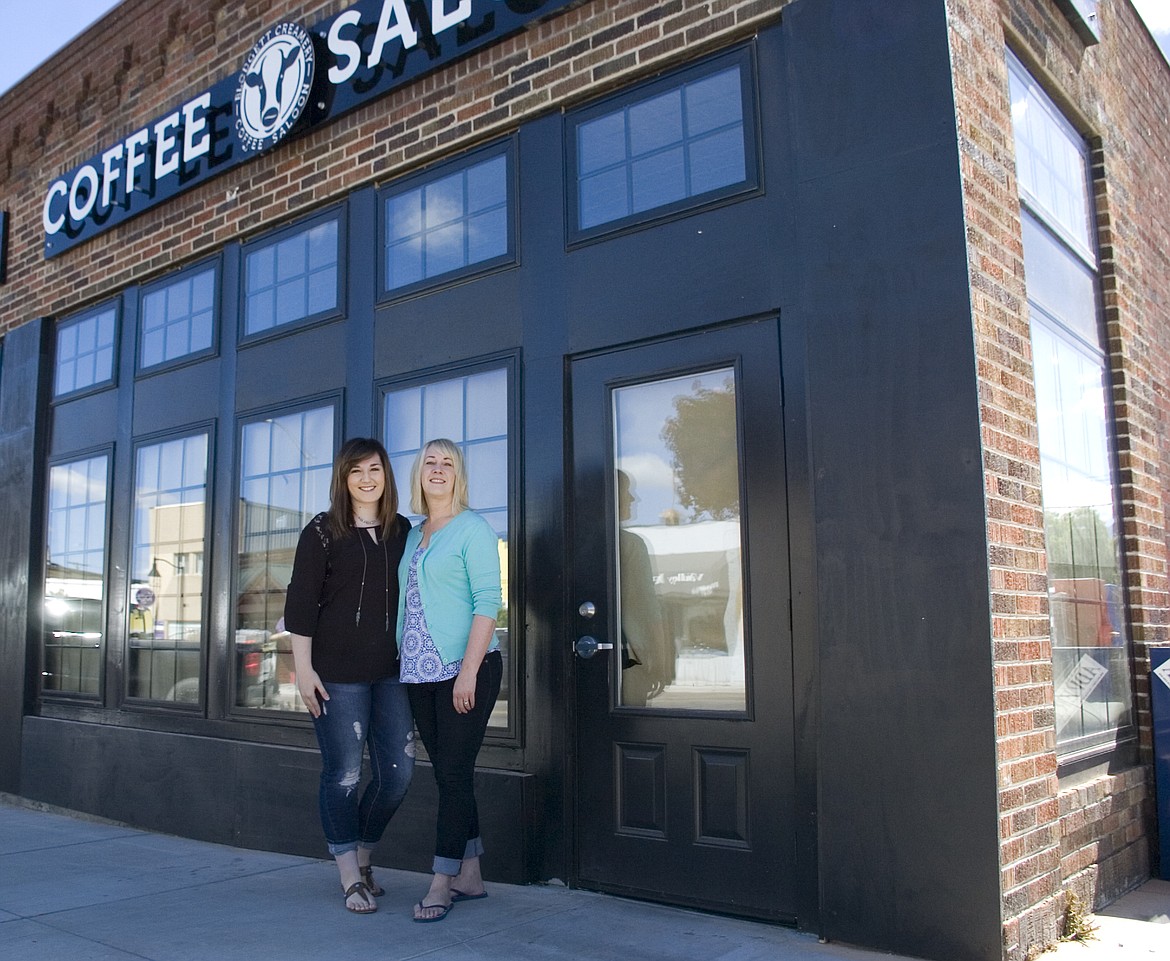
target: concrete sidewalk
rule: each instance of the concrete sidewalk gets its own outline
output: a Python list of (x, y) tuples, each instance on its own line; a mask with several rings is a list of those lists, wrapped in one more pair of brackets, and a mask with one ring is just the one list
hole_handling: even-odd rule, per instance
[[(488, 885), (489, 899), (458, 904), (440, 924), (412, 924), (409, 909), (425, 890), (428, 876), (381, 868), (376, 875), (387, 891), (376, 914), (360, 917), (345, 912), (335, 870), (331, 862), (234, 848), (151, 833), (63, 812), (47, 811), (0, 794), (0, 958), (27, 961), (325, 961), (347, 956), (393, 961), (439, 955), (460, 961), (586, 959), (645, 961), (898, 961), (898, 957), (839, 944), (820, 944), (815, 937), (780, 927), (638, 902), (555, 886)], [(1170, 882), (1152, 881), (1098, 917), (1098, 940), (1065, 944), (1043, 957), (1049, 961), (1152, 961), (1170, 958)]]

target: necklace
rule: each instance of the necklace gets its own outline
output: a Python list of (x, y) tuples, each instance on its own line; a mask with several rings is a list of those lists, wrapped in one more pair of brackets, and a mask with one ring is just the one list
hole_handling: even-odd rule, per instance
[[(364, 590), (368, 566), (368, 556), (365, 541), (366, 535), (360, 533), (359, 537), (362, 543), (363, 559), (363, 565), (359, 596), (355, 618), (355, 626), (360, 626), (361, 610), (364, 597)], [(389, 574), (388, 553), (386, 543), (383, 539), (382, 543), (384, 559), (385, 582), (384, 586), (385, 596), (385, 629), (388, 633), (390, 629), (389, 618)]]

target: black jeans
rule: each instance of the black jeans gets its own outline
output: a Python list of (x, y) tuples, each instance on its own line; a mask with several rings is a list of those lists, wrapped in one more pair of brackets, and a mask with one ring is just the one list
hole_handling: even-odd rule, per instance
[(499, 650), (488, 652), (481, 664), (476, 681), (475, 706), (466, 714), (459, 714), (453, 707), (454, 679), (439, 682), (406, 684), (417, 729), (431, 761), (438, 790), (436, 853), (433, 865), (434, 872), (453, 876), (459, 873), (462, 859), (483, 853), (473, 784), (476, 758), (484, 737), (489, 718), (500, 691), (502, 676), (502, 657)]

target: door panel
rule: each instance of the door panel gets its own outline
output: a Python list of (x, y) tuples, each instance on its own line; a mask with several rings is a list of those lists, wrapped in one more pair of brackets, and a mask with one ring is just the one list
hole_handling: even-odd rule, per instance
[(778, 333), (774, 319), (579, 358), (571, 361), (572, 435), (572, 595), (576, 685), (577, 883), (597, 889), (779, 920), (795, 921), (792, 673)]

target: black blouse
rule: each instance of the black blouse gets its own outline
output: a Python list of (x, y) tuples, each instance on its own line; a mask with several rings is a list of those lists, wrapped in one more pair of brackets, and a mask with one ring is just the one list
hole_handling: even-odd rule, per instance
[(397, 571), (411, 522), (398, 514), (396, 527), (388, 539), (373, 540), (368, 529), (351, 528), (348, 537), (336, 538), (330, 532), (324, 512), (305, 526), (299, 539), (285, 605), (285, 628), (291, 632), (312, 638), (312, 665), (324, 682), (367, 683), (399, 674), (399, 654), (395, 636), (399, 589)]

